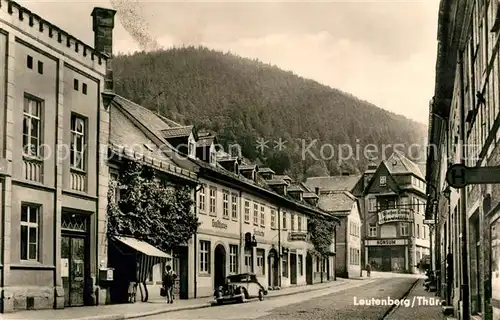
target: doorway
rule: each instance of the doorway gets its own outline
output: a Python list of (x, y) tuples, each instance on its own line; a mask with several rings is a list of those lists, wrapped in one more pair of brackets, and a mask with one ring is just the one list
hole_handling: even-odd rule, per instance
[(278, 268), (279, 264), (279, 261), (277, 253), (275, 249), (271, 249), (269, 253), (268, 260), (268, 264), (270, 269), (268, 275), (268, 280), (269, 286), (273, 288), (279, 286), (279, 272)]
[(82, 306), (91, 304), (90, 297), (90, 252), (87, 229), (88, 223), (88, 216), (83, 214), (77, 214), (65, 213), (62, 216), (61, 229), (61, 274), (64, 291), (64, 303), (65, 307), (71, 307)]
[(381, 271), (388, 272), (390, 272), (392, 270), (391, 261), (391, 257), (389, 256), (383, 256), (382, 259), (382, 266)]
[(291, 274), (290, 283), (293, 284), (297, 284), (297, 255), (292, 253), (291, 255), (290, 253), (290, 264)]
[(214, 288), (216, 288), (225, 284), (226, 272), (226, 251), (223, 245), (219, 244), (220, 245), (217, 245), (214, 251)]
[(188, 279), (189, 269), (188, 262), (189, 264), (188, 257), (188, 247), (184, 246), (178, 247), (174, 250), (174, 270), (178, 276), (175, 286), (177, 293), (179, 299), (188, 299)]
[(311, 285), (313, 284), (313, 258), (311, 254), (309, 253), (307, 253), (306, 260), (306, 284)]

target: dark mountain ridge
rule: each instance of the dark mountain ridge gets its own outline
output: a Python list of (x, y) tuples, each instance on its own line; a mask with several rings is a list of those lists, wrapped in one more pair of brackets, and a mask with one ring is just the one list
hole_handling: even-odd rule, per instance
[[(298, 179), (313, 175), (337, 174), (341, 172), (358, 172), (365, 169), (368, 160), (363, 151), (367, 144), (374, 144), (379, 150), (375, 154), (382, 158), (381, 151), (385, 147), (385, 156), (392, 152), (392, 146), (398, 143), (401, 151), (414, 159), (424, 151), (423, 143), (426, 137), (426, 126), (402, 116), (389, 112), (341, 91), (298, 76), (289, 71), (284, 71), (275, 66), (202, 47), (184, 47), (146, 53), (142, 52), (128, 55), (118, 55), (113, 61), (115, 80), (115, 89), (117, 93), (180, 123), (216, 132), (220, 142), (225, 145), (240, 144), (244, 156), (251, 160), (271, 167), (280, 174), (285, 172)], [(259, 139), (268, 142), (262, 153), (257, 144)], [(421, 148), (414, 148), (413, 154), (408, 154), (410, 144), (420, 144)], [(346, 159), (349, 147), (354, 152), (353, 157)], [(279, 151), (279, 139), (285, 142)], [(312, 148), (307, 147), (316, 140)], [(343, 149), (343, 157), (338, 154)]]

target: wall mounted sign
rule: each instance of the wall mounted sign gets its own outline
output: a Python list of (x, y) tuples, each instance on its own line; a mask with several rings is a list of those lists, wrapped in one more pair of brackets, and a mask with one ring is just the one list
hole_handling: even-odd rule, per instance
[(222, 229), (227, 229), (228, 225), (224, 223), (219, 220), (217, 220), (213, 219), (212, 222), (212, 227)]
[(390, 246), (407, 245), (408, 243), (407, 239), (379, 239), (375, 240), (366, 240), (365, 243), (366, 246)]
[(288, 241), (307, 241), (307, 233), (305, 232), (289, 232), (288, 235)]
[(266, 234), (262, 231), (257, 229), (254, 229), (254, 234), (255, 236), (264, 237), (265, 235)]
[(384, 224), (394, 222), (412, 222), (412, 211), (407, 209), (387, 209), (389, 210), (385, 210), (378, 213), (378, 223), (380, 224)]

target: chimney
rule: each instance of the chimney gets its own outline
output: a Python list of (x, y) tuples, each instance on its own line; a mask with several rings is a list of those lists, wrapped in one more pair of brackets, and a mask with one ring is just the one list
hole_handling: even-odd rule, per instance
[(114, 91), (112, 65), (113, 34), (115, 10), (98, 7), (95, 7), (90, 15), (93, 17), (94, 45), (95, 49), (100, 53), (108, 56), (106, 63), (106, 68), (105, 91)]

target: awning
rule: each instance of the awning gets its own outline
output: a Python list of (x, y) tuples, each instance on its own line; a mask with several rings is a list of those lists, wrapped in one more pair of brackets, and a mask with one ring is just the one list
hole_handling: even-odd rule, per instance
[(114, 236), (113, 238), (133, 249), (148, 256), (161, 258), (172, 259), (171, 255), (162, 251), (147, 243), (143, 241), (128, 237), (118, 236)]

